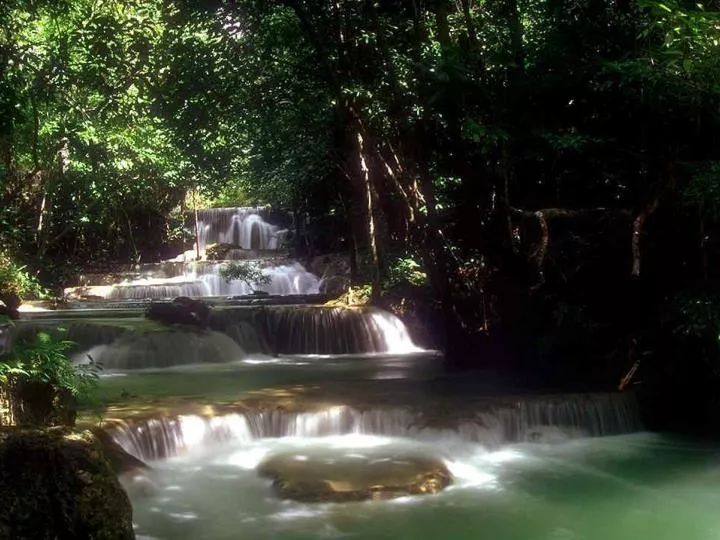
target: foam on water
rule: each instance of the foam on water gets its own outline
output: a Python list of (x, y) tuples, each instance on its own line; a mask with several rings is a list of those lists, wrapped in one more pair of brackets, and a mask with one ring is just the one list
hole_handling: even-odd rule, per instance
[[(575, 440), (552, 444), (519, 443), (491, 451), (479, 444), (438, 441), (421, 443), (408, 439), (353, 434), (314, 439), (298, 438), (262, 439), (231, 445), (208, 455), (179, 457), (153, 464), (163, 484), (157, 496), (133, 501), (139, 534), (158, 539), (216, 539), (237, 537), (286, 539), (338, 537), (356, 539), (469, 540), (548, 539), (619, 540), (708, 540), (717, 538), (720, 528), (716, 510), (720, 501), (717, 485), (718, 450), (642, 433), (630, 435)], [(343, 504), (306, 504), (276, 499), (268, 482), (257, 475), (254, 467), (264, 458), (279, 452), (293, 451), (301, 455), (332, 452), (365, 454), (385, 450), (440, 454), (455, 477), (455, 484), (437, 495)]]

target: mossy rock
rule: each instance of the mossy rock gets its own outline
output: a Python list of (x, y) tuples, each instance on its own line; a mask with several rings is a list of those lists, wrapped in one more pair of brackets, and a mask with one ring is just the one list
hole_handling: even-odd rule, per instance
[(374, 452), (365, 450), (342, 455), (335, 449), (332, 453), (309, 455), (301, 453), (284, 453), (269, 458), (258, 466), (258, 473), (262, 476), (273, 480), (273, 489), (279, 497), (304, 502), (345, 502), (375, 499), (389, 499), (411, 495), (428, 495), (438, 493), (452, 483), (453, 477), (442, 460), (436, 457), (421, 454)]
[(211, 244), (206, 247), (205, 252), (207, 260), (214, 261), (221, 260), (225, 260), (229, 252), (233, 250), (240, 250), (243, 248), (241, 246), (236, 244), (222, 243), (214, 243), (216, 244)]
[(0, 432), (0, 539), (63, 540), (77, 539), (110, 540), (129, 540), (135, 538), (132, 525), (132, 508), (129, 500), (103, 454), (102, 448), (90, 432), (79, 433), (64, 429), (29, 429), (7, 428)]

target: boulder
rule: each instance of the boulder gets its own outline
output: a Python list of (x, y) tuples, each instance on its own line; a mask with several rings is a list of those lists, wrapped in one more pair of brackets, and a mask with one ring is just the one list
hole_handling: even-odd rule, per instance
[(67, 540), (81, 538), (91, 538), (95, 540), (130, 540), (135, 538), (132, 525), (132, 509), (129, 499), (105, 458), (99, 444), (90, 432), (79, 433), (64, 429), (36, 430), (9, 428), (0, 432), (0, 538), (14, 539)]
[(321, 455), (309, 455), (297, 453), (285, 453), (270, 457), (258, 466), (258, 473), (262, 476), (273, 480), (273, 489), (279, 497), (304, 502), (343, 502), (373, 499), (388, 499), (411, 495), (423, 495), (437, 493), (452, 483), (452, 476), (443, 461), (436, 457), (419, 454), (366, 452), (337, 455), (338, 449), (335, 454)]
[(177, 324), (195, 326), (202, 328), (207, 328), (209, 318), (211, 311), (210, 307), (202, 301), (193, 299), (186, 297), (177, 297), (169, 303), (161, 302), (154, 302), (149, 305), (146, 311), (146, 318), (170, 325)]

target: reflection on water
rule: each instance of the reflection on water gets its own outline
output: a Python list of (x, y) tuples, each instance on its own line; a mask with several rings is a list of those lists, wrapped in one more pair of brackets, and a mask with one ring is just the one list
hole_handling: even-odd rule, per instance
[[(720, 454), (717, 449), (650, 434), (573, 440), (556, 445), (520, 444), (489, 452), (477, 444), (414, 441), (353, 434), (322, 439), (288, 438), (256, 440), (155, 463), (162, 486), (157, 496), (133, 501), (139, 538), (214, 540), (236, 538), (307, 539), (324, 538), (383, 539), (437, 539), (540, 540), (571, 539), (598, 540), (708, 540), (720, 537), (720, 489)], [(457, 482), (438, 495), (359, 503), (331, 504), (305, 504), (279, 500), (272, 494), (269, 481), (259, 478), (254, 469), (263, 458), (276, 452), (291, 450), (308, 454), (317, 451), (355, 452), (382, 451), (379, 445), (396, 450), (425, 448), (444, 457)]]

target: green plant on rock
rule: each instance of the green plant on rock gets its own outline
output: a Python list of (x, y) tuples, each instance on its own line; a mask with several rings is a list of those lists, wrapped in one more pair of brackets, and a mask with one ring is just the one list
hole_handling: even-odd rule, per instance
[(10, 384), (18, 381), (44, 383), (49, 385), (57, 391), (66, 391), (75, 397), (82, 397), (87, 395), (97, 382), (101, 366), (91, 359), (88, 364), (76, 365), (72, 362), (67, 353), (76, 343), (62, 338), (63, 329), (59, 329), (57, 336), (45, 331), (38, 332), (33, 339), (15, 344), (10, 351), (0, 356), (0, 384)]
[(0, 403), (10, 415), (0, 416), (0, 423), (44, 425), (73, 424), (75, 419), (75, 404), (77, 400), (88, 397), (98, 380), (101, 366), (90, 358), (90, 362), (83, 365), (75, 365), (67, 354), (74, 342), (63, 338), (64, 330), (60, 329), (56, 332), (39, 331), (32, 338), (14, 343), (10, 350), (0, 355)]
[(220, 270), (221, 277), (227, 282), (238, 280), (246, 283), (249, 285), (265, 285), (270, 283), (271, 279), (267, 274), (263, 273), (262, 269), (257, 263), (249, 262), (232, 262), (223, 266)]

